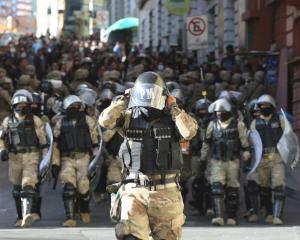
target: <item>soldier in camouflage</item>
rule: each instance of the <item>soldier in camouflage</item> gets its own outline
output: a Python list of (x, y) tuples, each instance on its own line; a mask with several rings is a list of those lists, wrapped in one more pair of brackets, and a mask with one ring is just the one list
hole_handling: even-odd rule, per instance
[(45, 155), (47, 152), (47, 142), (44, 124), (39, 117), (31, 113), (31, 109), (32, 97), (31, 93), (26, 90), (19, 90), (13, 95), (11, 102), (13, 110), (12, 114), (4, 119), (0, 132), (0, 157), (2, 161), (9, 160), (9, 179), (13, 185), (13, 191), (12, 191), (16, 206), (17, 214), (16, 227), (29, 227), (36, 221), (40, 219), (40, 212), (39, 212), (41, 201), (38, 190), (39, 176), (38, 167), (41, 159), (41, 155)]
[(52, 172), (53, 177), (57, 178), (61, 168), (60, 177), (64, 187), (63, 190), (63, 196), (66, 219), (62, 226), (67, 227), (75, 227), (76, 225), (75, 212), (76, 200), (78, 203), (81, 220), (86, 224), (90, 223), (90, 217), (89, 202), (90, 198), (88, 172), (88, 166), (92, 155), (94, 155), (97, 150), (99, 139), (96, 122), (82, 111), (82, 103), (78, 96), (70, 95), (63, 100), (63, 106), (65, 113), (63, 117), (58, 120), (54, 128), (54, 146)]
[(239, 190), (240, 184), (239, 180), (240, 158), (240, 150), (243, 150), (242, 159), (247, 160), (250, 158), (249, 145), (247, 137), (247, 130), (244, 123), (234, 117), (230, 103), (225, 99), (219, 99), (210, 106), (209, 111), (215, 113), (216, 118), (209, 123), (206, 133), (206, 139), (202, 146), (201, 153), (201, 161), (207, 160), (208, 154), (211, 154), (211, 177), (210, 181), (212, 188), (212, 193), (214, 212), (215, 216), (212, 220), (213, 225), (221, 226), (224, 225), (224, 217), (225, 207), (224, 203), (226, 203), (227, 219), (226, 225), (237, 225), (236, 215), (239, 203)]
[(145, 72), (138, 77), (134, 86), (130, 91), (130, 95), (125, 95), (113, 101), (109, 107), (102, 112), (99, 118), (99, 124), (108, 129), (118, 129), (123, 132), (125, 139), (120, 150), (120, 156), (123, 161), (124, 172), (127, 173), (116, 195), (116, 199), (112, 202), (111, 217), (117, 221), (116, 229), (116, 236), (118, 240), (141, 239), (148, 239), (150, 233), (154, 239), (181, 239), (181, 229), (185, 219), (183, 212), (183, 203), (178, 183), (181, 164), (181, 158), (179, 142), (181, 137), (189, 140), (196, 134), (198, 126), (196, 121), (182, 110), (178, 108), (174, 97), (167, 94), (165, 83), (159, 75), (153, 72)]
[[(284, 127), (284, 118), (276, 113), (276, 103), (273, 97), (265, 94), (258, 98), (257, 102), (261, 115), (252, 121), (251, 126), (251, 130), (257, 130), (261, 138), (263, 147), (263, 155), (260, 163), (253, 174), (250, 175), (248, 179), (248, 188), (252, 214), (248, 217), (249, 222), (256, 222), (258, 219), (258, 195), (261, 191), (261, 196), (265, 197), (266, 205), (265, 222), (277, 225), (282, 225), (283, 223), (282, 217), (285, 199), (285, 168), (284, 163), (277, 149), (277, 144), (282, 135)], [(272, 190), (273, 192), (273, 211), (270, 205), (270, 200), (272, 197)]]

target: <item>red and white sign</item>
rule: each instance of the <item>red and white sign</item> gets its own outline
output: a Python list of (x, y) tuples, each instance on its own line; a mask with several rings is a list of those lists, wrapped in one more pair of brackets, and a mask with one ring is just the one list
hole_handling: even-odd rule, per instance
[(98, 28), (107, 28), (109, 25), (109, 12), (104, 10), (101, 10), (96, 12), (96, 24)]
[(207, 19), (206, 15), (201, 16), (187, 17), (187, 44), (188, 50), (197, 50), (203, 48), (207, 48), (208, 46), (208, 32)]

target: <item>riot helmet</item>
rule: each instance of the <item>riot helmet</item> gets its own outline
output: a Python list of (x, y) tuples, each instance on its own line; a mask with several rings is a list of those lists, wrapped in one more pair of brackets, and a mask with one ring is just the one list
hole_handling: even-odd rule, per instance
[(267, 117), (274, 113), (274, 112), (276, 108), (276, 102), (274, 98), (271, 95), (265, 94), (261, 96), (260, 96), (257, 101), (257, 104), (260, 110), (261, 114)]
[(160, 75), (154, 72), (145, 72), (140, 74), (137, 79), (133, 87), (130, 92), (130, 98), (128, 108), (140, 107), (144, 107), (153, 108), (159, 110), (163, 110), (165, 106), (165, 102), (167, 98), (167, 90), (166, 85), (164, 81), (160, 76)]
[(207, 113), (208, 111), (208, 107), (209, 107), (211, 103), (208, 99), (203, 98), (198, 100), (197, 100), (195, 104), (194, 110), (196, 115), (200, 117), (204, 117)]
[(72, 118), (76, 118), (80, 115), (82, 108), (82, 102), (80, 98), (78, 96), (74, 95), (70, 95), (64, 99), (63, 104), (63, 108), (65, 111), (67, 117)]
[(224, 98), (220, 99), (219, 99), (212, 103), (209, 107), (209, 112), (211, 113), (215, 113), (217, 118), (221, 121), (223, 122), (228, 120), (232, 115), (231, 110), (232, 112), (232, 107), (230, 103)]
[(41, 91), (47, 94), (52, 94), (53, 90), (53, 87), (50, 81), (46, 80), (45, 80), (41, 82), (40, 89)]
[(23, 89), (16, 91), (11, 100), (11, 104), (15, 112), (22, 116), (24, 116), (31, 113), (31, 110), (32, 96), (30, 92), (24, 89)]

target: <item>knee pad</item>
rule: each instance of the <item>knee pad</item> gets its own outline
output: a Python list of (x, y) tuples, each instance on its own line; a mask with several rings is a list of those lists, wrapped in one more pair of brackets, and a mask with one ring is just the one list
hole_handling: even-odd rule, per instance
[(222, 183), (218, 182), (214, 182), (212, 185), (212, 195), (215, 196), (223, 196), (224, 194), (224, 185), (223, 187)]
[(284, 199), (285, 197), (285, 188), (282, 186), (278, 186), (274, 188), (273, 191), (274, 195), (274, 199)]
[(239, 189), (237, 188), (233, 188), (229, 187), (227, 188), (226, 189), (226, 197), (228, 201), (235, 201), (239, 199)]
[(76, 198), (76, 196), (77, 192), (75, 186), (74, 188), (73, 184), (69, 183), (67, 183), (64, 185), (63, 194), (63, 199), (72, 199)]
[(257, 193), (260, 191), (259, 185), (254, 181), (249, 181), (247, 185), (248, 192), (251, 194), (252, 192), (252, 194)]
[(28, 185), (26, 186), (25, 186), (22, 188), (21, 195), (22, 198), (34, 197), (38, 197), (38, 193), (34, 187)]
[(90, 192), (88, 191), (87, 193), (83, 194), (79, 194), (79, 197), (81, 200), (88, 201), (90, 200)]
[(19, 185), (14, 185), (13, 187), (12, 194), (14, 198), (18, 198), (21, 197), (21, 186)]

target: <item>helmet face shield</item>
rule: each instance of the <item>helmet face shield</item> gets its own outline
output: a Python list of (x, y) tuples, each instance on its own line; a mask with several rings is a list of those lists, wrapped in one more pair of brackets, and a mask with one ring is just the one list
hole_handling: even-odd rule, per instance
[(165, 102), (167, 97), (166, 90), (166, 89), (162, 87), (152, 83), (144, 83), (138, 82), (140, 83), (136, 83), (134, 87), (131, 91), (129, 103), (128, 108), (139, 107), (149, 107), (161, 110), (165, 107)]

